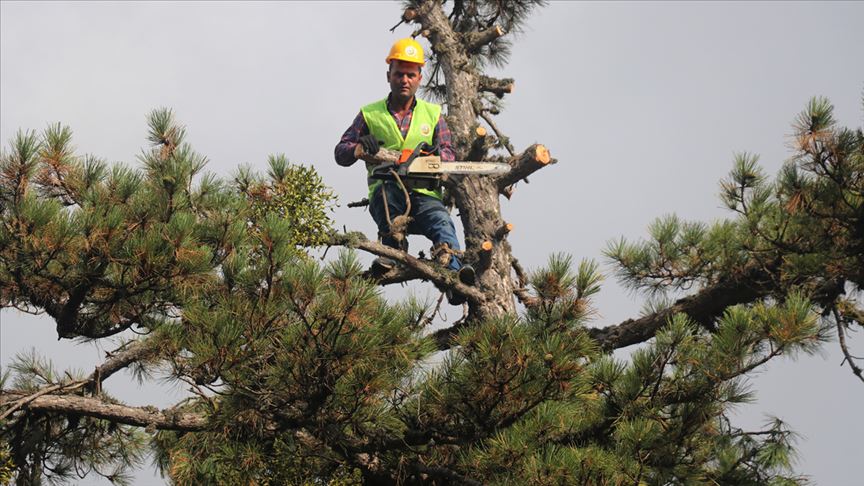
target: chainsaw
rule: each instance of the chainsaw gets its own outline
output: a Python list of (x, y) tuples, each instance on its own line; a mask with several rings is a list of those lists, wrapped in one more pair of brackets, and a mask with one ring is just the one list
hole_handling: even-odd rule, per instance
[(452, 174), (469, 175), (501, 175), (510, 171), (511, 167), (508, 163), (461, 161), (442, 161), (439, 155), (435, 155), (437, 149), (425, 142), (421, 142), (415, 149), (404, 149), (396, 162), (387, 162), (374, 167), (369, 175), (369, 179), (390, 180), (398, 178), (412, 180), (440, 181), (443, 176)]

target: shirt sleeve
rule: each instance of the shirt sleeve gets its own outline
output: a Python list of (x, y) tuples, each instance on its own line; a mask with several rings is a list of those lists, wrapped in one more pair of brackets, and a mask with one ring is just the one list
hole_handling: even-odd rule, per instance
[(354, 155), (356, 147), (360, 138), (370, 132), (364, 118), (362, 112), (359, 112), (349, 128), (345, 131), (340, 140), (335, 147), (334, 156), (337, 163), (341, 166), (350, 166), (355, 163), (357, 159)]
[(439, 149), (439, 155), (442, 161), (455, 161), (455, 153), (452, 147), (452, 136), (448, 126), (443, 116), (440, 115), (433, 134), (433, 145), (437, 145)]

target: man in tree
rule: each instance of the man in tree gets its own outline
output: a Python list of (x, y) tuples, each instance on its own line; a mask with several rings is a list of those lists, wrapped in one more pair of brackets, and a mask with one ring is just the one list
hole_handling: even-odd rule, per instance
[[(599, 264), (587, 259), (575, 267), (570, 256), (552, 255), (547, 266), (527, 273), (512, 254), (499, 202), (511, 185), (556, 162), (540, 143), (506, 159), (512, 170), (501, 176), (450, 180), (478, 279), (474, 288), (452, 280), (451, 272), (357, 234), (333, 232), (326, 212), (331, 196), (314, 170), (289, 165), (285, 157), (271, 156), (266, 180), (244, 169), (230, 182), (202, 173), (206, 159), (191, 148), (169, 110), (155, 110), (149, 117), (149, 142), (140, 171), (74, 154), (70, 129), (51, 124), (42, 136), (23, 130), (0, 156), (0, 305), (52, 316), (59, 337), (101, 339), (131, 329), (142, 335), (119, 346), (90, 374), (60, 373), (35, 352), (17, 357), (0, 377), (0, 484), (14, 476), (17, 485), (54, 483), (96, 473), (119, 485), (149, 451), (172, 484), (397, 484), (427, 486), (447, 484), (670, 484), (771, 485), (806, 484), (792, 470), (794, 434), (778, 419), (757, 430), (735, 427), (729, 411), (749, 399), (746, 376), (778, 357), (817, 352), (832, 324), (851, 370), (864, 380), (844, 336), (864, 323), (859, 290), (864, 287), (864, 131), (837, 127), (829, 101), (815, 97), (795, 121), (794, 155), (773, 182), (758, 167), (755, 156), (740, 155), (720, 195), (735, 217), (708, 225), (667, 216), (651, 225), (647, 241), (616, 240), (605, 252), (625, 285), (653, 296), (687, 294), (672, 303), (653, 298), (643, 315), (617, 324), (597, 322), (592, 299), (600, 290)], [(514, 32), (536, 2), (483, 0), (452, 2), (418, 0), (402, 14), (431, 40), (446, 96), (455, 160), (488, 160), (510, 144), (497, 128), (493, 137), (476, 130), (478, 115), (490, 124), (499, 98), (512, 90), (513, 81), (481, 75), (479, 58), (507, 60), (506, 32)], [(403, 281), (425, 279), (468, 296), (468, 316), (429, 336), (427, 331), (438, 311), (415, 300), (389, 305), (363, 270), (351, 251), (322, 266), (305, 253), (306, 247), (340, 245), (391, 258), (404, 266)], [(141, 376), (165, 372), (173, 383), (187, 383), (192, 396), (164, 410), (125, 405), (102, 385), (123, 369)], [(401, 81), (374, 111), (396, 132), (392, 110), (415, 115), (406, 133), (394, 135), (402, 144), (415, 128), (440, 123), (440, 112), (413, 98), (420, 69), (392, 59), (390, 71)], [(364, 147), (361, 136), (377, 132), (365, 107), (353, 148)], [(377, 156), (357, 152), (349, 158), (377, 161), (395, 153), (382, 149)], [(611, 352), (640, 343), (625, 362)], [(433, 370), (429, 365), (438, 349), (450, 350)], [(525, 307), (516, 312), (514, 294)]]
[[(335, 159), (340, 166), (351, 166), (364, 154), (375, 155), (381, 147), (398, 151), (412, 149), (424, 142), (436, 148), (443, 161), (454, 161), (455, 155), (451, 146), (451, 135), (439, 105), (420, 100), (415, 95), (422, 79), (422, 67), (425, 63), (423, 49), (413, 38), (405, 38), (394, 43), (386, 60), (389, 65), (387, 79), (390, 85), (390, 93), (387, 98), (365, 105), (341, 138), (335, 149)], [(413, 234), (422, 234), (433, 242), (433, 255), (452, 270), (458, 271), (461, 282), (471, 285), (474, 281), (474, 269), (469, 265), (463, 265), (458, 255), (460, 248), (454, 224), (443, 202), (441, 181), (420, 183), (406, 180), (374, 180), (370, 178), (368, 182), (369, 190), (370, 212), (377, 225), (382, 243), (391, 247), (407, 250), (406, 232)], [(373, 264), (373, 271), (383, 273), (393, 268), (396, 262), (380, 256)], [(452, 304), (458, 305), (464, 302), (464, 296), (451, 293), (447, 296)], [(370, 175), (374, 164), (367, 162), (367, 171)], [(410, 189), (410, 195), (403, 190), (403, 184)], [(410, 216), (408, 220), (398, 215)]]

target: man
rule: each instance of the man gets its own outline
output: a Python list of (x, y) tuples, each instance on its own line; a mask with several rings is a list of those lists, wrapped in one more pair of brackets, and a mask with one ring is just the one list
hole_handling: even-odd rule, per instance
[[(421, 141), (437, 148), (442, 161), (452, 161), (456, 159), (451, 144), (451, 134), (441, 113), (441, 106), (418, 99), (415, 94), (422, 80), (422, 67), (425, 63), (422, 46), (413, 39), (407, 38), (394, 43), (386, 60), (388, 64), (387, 79), (390, 86), (390, 93), (387, 98), (365, 105), (335, 147), (335, 161), (342, 166), (350, 166), (356, 162), (358, 152), (374, 155), (381, 146), (393, 150), (414, 149)], [(413, 186), (410, 192), (410, 222), (407, 233), (424, 235), (433, 242), (434, 253), (451, 255), (447, 267), (458, 272), (461, 281), (471, 286), (474, 282), (474, 269), (469, 265), (463, 265), (456, 254), (460, 249), (454, 224), (442, 200), (442, 192), (440, 183), (423, 186)], [(407, 239), (401, 244), (392, 236), (390, 224), (393, 219), (405, 213), (407, 207), (405, 193), (396, 181), (367, 179), (369, 190), (370, 212), (377, 225), (382, 243), (391, 247), (407, 250)], [(394, 268), (395, 262), (386, 258), (376, 258), (372, 270), (383, 272)], [(447, 294), (451, 304), (464, 303), (464, 296)], [(367, 163), (367, 172), (371, 171), (372, 165)]]

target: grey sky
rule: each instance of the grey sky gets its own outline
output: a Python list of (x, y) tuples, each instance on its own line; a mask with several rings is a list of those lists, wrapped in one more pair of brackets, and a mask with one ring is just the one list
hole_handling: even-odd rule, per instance
[[(621, 235), (638, 239), (653, 218), (673, 212), (686, 219), (710, 220), (727, 216), (717, 199), (717, 182), (728, 173), (735, 151), (757, 152), (769, 175), (790, 155), (787, 146), (790, 123), (812, 95), (826, 95), (835, 105), (835, 115), (843, 126), (861, 126), (864, 65), (860, 60), (864, 3), (818, 2), (712, 3), (593, 3), (555, 2), (536, 13), (514, 47), (511, 62), (500, 74), (517, 79), (498, 124), (519, 149), (537, 141), (546, 144), (560, 163), (537, 173), (501, 206), (505, 219), (516, 225), (510, 242), (524, 266), (536, 269), (552, 251), (599, 259), (607, 241)], [(72, 127), (79, 151), (133, 164), (145, 142), (145, 116), (153, 107), (170, 106), (188, 129), (188, 141), (210, 159), (209, 169), (226, 176), (244, 162), (263, 169), (268, 154), (283, 152), (293, 161), (313, 164), (341, 197), (336, 224), (375, 235), (369, 214), (343, 205), (366, 195), (362, 167), (339, 168), (332, 159), (333, 146), (362, 104), (386, 95), (384, 58), (391, 42), (412, 32), (405, 26), (390, 34), (401, 13), (398, 2), (126, 3), (1, 2), (0, 7), (0, 140), (5, 145), (19, 127), (40, 129), (58, 120)], [(860, 485), (864, 425), (860, 420), (864, 389), (841, 364), (833, 342), (822, 357), (777, 361), (752, 381), (759, 402), (740, 411), (741, 423), (757, 426), (767, 413), (783, 417), (802, 435), (800, 470), (822, 485)], [(15, 353), (36, 345), (62, 366), (91, 366), (100, 356), (95, 347), (56, 341), (52, 323), (3, 310), (0, 328), (0, 363), (7, 364)], [(637, 314), (643, 300), (622, 290), (610, 276), (596, 303), (600, 311), (597, 325), (615, 323)], [(132, 403), (153, 403), (152, 392), (133, 390), (134, 385), (110, 382), (113, 392)], [(852, 347), (864, 355), (864, 338), (853, 336)], [(147, 473), (140, 475), (140, 484), (162, 484)], [(429, 248), (423, 239), (413, 239), (413, 251)], [(421, 296), (432, 288), (417, 287)]]

